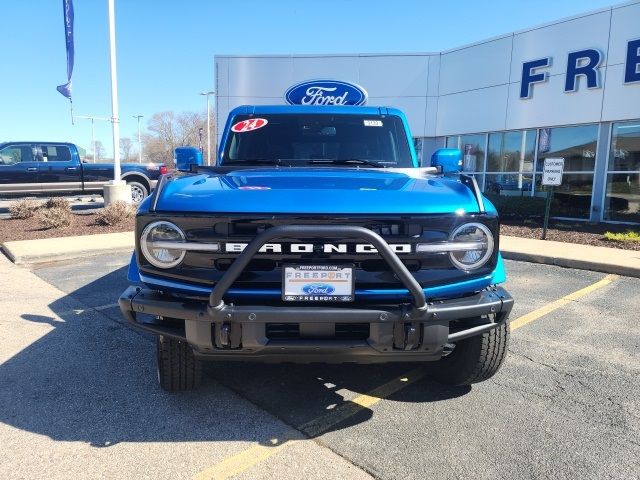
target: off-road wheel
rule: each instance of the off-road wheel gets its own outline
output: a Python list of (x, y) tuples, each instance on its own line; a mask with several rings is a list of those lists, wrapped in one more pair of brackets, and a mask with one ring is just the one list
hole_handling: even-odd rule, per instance
[(450, 354), (430, 366), (429, 372), (432, 378), (441, 383), (452, 385), (468, 385), (486, 380), (493, 376), (500, 368), (507, 354), (510, 331), (507, 322), (488, 332), (456, 342), (455, 347)]
[(156, 336), (157, 354), (157, 373), (159, 383), (162, 389), (171, 392), (192, 390), (196, 388), (201, 384), (202, 376), (202, 364), (194, 355), (192, 347), (187, 343), (172, 338), (161, 336)]

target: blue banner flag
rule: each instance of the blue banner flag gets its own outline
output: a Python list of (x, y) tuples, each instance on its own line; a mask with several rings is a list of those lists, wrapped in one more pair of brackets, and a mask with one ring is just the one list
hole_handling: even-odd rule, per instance
[(67, 75), (68, 79), (67, 83), (59, 86), (57, 86), (57, 90), (64, 96), (71, 100), (72, 81), (72, 77), (74, 61), (74, 42), (73, 38), (74, 20), (74, 13), (72, 0), (63, 0), (63, 9), (65, 34), (67, 61)]
[(550, 151), (551, 145), (551, 128), (544, 128), (540, 129), (539, 138), (539, 142), (538, 149), (539, 153), (546, 153)]

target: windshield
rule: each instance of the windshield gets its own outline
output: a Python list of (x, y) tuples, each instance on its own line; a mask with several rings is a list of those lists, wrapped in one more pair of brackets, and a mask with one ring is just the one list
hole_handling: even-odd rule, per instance
[(400, 117), (392, 115), (366, 115), (344, 114), (332, 115), (265, 114), (261, 115), (238, 115), (233, 119), (222, 157), (222, 164), (271, 164), (292, 166), (325, 165), (342, 165), (349, 166), (360, 165), (374, 167), (413, 167), (412, 159), (403, 123)]

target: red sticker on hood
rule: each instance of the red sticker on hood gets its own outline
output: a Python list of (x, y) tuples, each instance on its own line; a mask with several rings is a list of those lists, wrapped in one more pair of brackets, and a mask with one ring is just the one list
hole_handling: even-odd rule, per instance
[(238, 133), (243, 133), (252, 131), (263, 127), (267, 125), (268, 120), (263, 118), (253, 118), (238, 122), (231, 127), (231, 131)]

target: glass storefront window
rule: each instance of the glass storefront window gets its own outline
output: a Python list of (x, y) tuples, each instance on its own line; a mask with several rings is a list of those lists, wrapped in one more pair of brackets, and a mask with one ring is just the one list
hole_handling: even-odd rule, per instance
[(463, 157), (463, 172), (483, 173), (485, 165), (485, 148), (486, 134), (475, 134), (471, 135), (450, 136), (446, 138), (446, 148), (455, 148), (461, 150)]
[(450, 136), (446, 138), (446, 148), (459, 148), (459, 137), (457, 136)]
[(640, 121), (636, 122), (613, 123), (611, 152), (609, 160), (609, 171), (640, 171)]
[(481, 134), (477, 135), (460, 135), (460, 149), (463, 155), (463, 172), (477, 172), (481, 173), (484, 171), (485, 163), (485, 148), (486, 134)]
[(536, 130), (528, 130), (526, 131), (514, 131), (494, 133), (489, 134), (488, 145), (488, 153), (487, 172), (532, 172), (535, 154)]
[(571, 127), (549, 128), (539, 129), (537, 172), (543, 171), (544, 158), (565, 158), (564, 172), (594, 171), (597, 146), (598, 125), (584, 125)]
[(608, 169), (604, 213), (604, 219), (609, 220), (629, 222), (640, 222), (640, 121), (614, 123), (612, 129), (612, 137)]
[[(565, 173), (563, 176), (562, 185), (554, 187), (554, 207), (551, 211), (551, 216), (556, 217), (567, 217), (588, 219), (590, 216), (592, 191), (593, 187), (593, 178), (595, 176), (591, 173), (575, 173), (569, 174)], [(535, 174), (535, 192), (536, 196), (546, 198), (548, 191), (548, 187), (541, 184), (542, 180), (542, 174)]]

